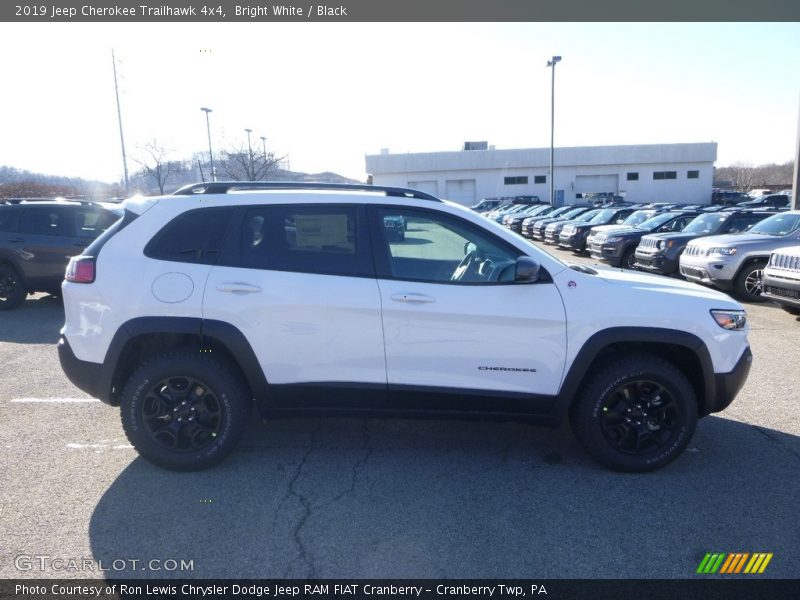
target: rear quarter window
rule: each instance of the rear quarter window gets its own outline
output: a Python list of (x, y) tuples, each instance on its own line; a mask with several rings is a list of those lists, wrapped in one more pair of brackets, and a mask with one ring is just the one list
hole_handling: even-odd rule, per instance
[(173, 219), (157, 233), (145, 247), (144, 254), (151, 258), (168, 261), (212, 265), (216, 263), (234, 210), (233, 208), (203, 208), (185, 212)]

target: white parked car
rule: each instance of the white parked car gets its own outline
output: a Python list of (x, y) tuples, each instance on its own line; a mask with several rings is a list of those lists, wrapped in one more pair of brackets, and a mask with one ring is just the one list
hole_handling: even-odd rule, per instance
[[(63, 288), (66, 317), (59, 344), (60, 364), (79, 388), (120, 409), (125, 432), (140, 454), (157, 465), (174, 470), (198, 470), (218, 462), (232, 450), (243, 431), (254, 400), (263, 418), (293, 415), (474, 416), (529, 420), (554, 427), (568, 417), (577, 436), (592, 456), (606, 466), (623, 471), (650, 471), (673, 461), (689, 443), (699, 417), (727, 408), (745, 381), (752, 362), (743, 307), (724, 294), (688, 283), (650, 275), (567, 265), (508, 230), (463, 207), (414, 190), (356, 185), (227, 183), (194, 185), (168, 196), (126, 202), (125, 216), (69, 265)], [(403, 217), (408, 228), (402, 240), (387, 229), (388, 217)]]

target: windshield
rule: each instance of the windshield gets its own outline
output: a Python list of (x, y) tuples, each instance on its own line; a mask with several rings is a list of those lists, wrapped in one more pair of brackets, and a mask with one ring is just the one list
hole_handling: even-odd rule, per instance
[(683, 232), (688, 233), (709, 234), (717, 231), (727, 218), (725, 215), (720, 215), (711, 213), (699, 216), (690, 223), (684, 228)]
[(587, 213), (582, 214), (575, 218), (576, 221), (583, 222), (589, 222), (593, 220), (601, 211), (600, 209), (596, 209), (585, 212)]
[(778, 214), (770, 217), (756, 224), (748, 233), (776, 236), (785, 236), (797, 230), (800, 226), (800, 213), (792, 214)]
[(545, 212), (551, 208), (551, 207), (547, 205), (539, 205), (527, 212), (530, 216), (538, 215), (540, 214), (547, 213)]
[(581, 207), (583, 208), (578, 208), (570, 210), (560, 215), (561, 218), (565, 219), (569, 219), (577, 216), (581, 214), (586, 211), (586, 207)]
[(636, 226), (642, 223), (654, 215), (656, 211), (650, 210), (645, 210), (641, 211), (637, 211), (630, 215), (622, 224), (626, 226)]
[(548, 215), (550, 216), (548, 217), (557, 217), (575, 209), (569, 206), (563, 206), (561, 207), (556, 209)]
[(644, 230), (652, 231), (663, 225), (680, 214), (681, 213), (661, 213), (650, 218), (639, 224), (637, 227)]
[(605, 223), (615, 215), (617, 211), (613, 209), (602, 209), (591, 219), (590, 223)]

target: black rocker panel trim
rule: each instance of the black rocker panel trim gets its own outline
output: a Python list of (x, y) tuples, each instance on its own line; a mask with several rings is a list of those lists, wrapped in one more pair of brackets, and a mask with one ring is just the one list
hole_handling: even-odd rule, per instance
[(508, 420), (531, 420), (547, 425), (557, 426), (557, 420), (549, 415), (556, 397), (523, 393), (425, 386), (370, 384), (343, 382), (314, 382), (314, 383), (270, 385), (269, 401), (259, 403), (259, 409), (264, 417), (321, 415), (332, 416), (352, 416), (448, 418), (484, 418)]
[(715, 381), (713, 365), (706, 345), (700, 338), (688, 332), (663, 328), (635, 327), (616, 327), (602, 330), (592, 335), (583, 346), (570, 367), (553, 408), (553, 416), (561, 420), (565, 417), (581, 383), (595, 360), (603, 350), (614, 344), (627, 343), (661, 344), (683, 347), (699, 359), (703, 377), (703, 396), (700, 400), (702, 404), (715, 398)]

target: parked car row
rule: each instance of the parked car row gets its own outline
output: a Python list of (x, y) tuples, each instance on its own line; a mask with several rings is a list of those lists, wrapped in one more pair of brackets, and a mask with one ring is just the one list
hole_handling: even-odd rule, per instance
[[(755, 301), (768, 298), (779, 303), (789, 312), (800, 314), (800, 249), (786, 250), (800, 243), (800, 211), (790, 211), (763, 201), (757, 204), (720, 208), (708, 213), (703, 206), (685, 206), (663, 203), (637, 209), (637, 205), (620, 205), (597, 208), (589, 204), (577, 204), (556, 208), (544, 205), (506, 211), (495, 216), (503, 225), (527, 238), (567, 249), (579, 254), (587, 252), (595, 259), (616, 267), (635, 269), (668, 276), (677, 276), (731, 293), (744, 300)], [(766, 206), (759, 210), (753, 206)]]

